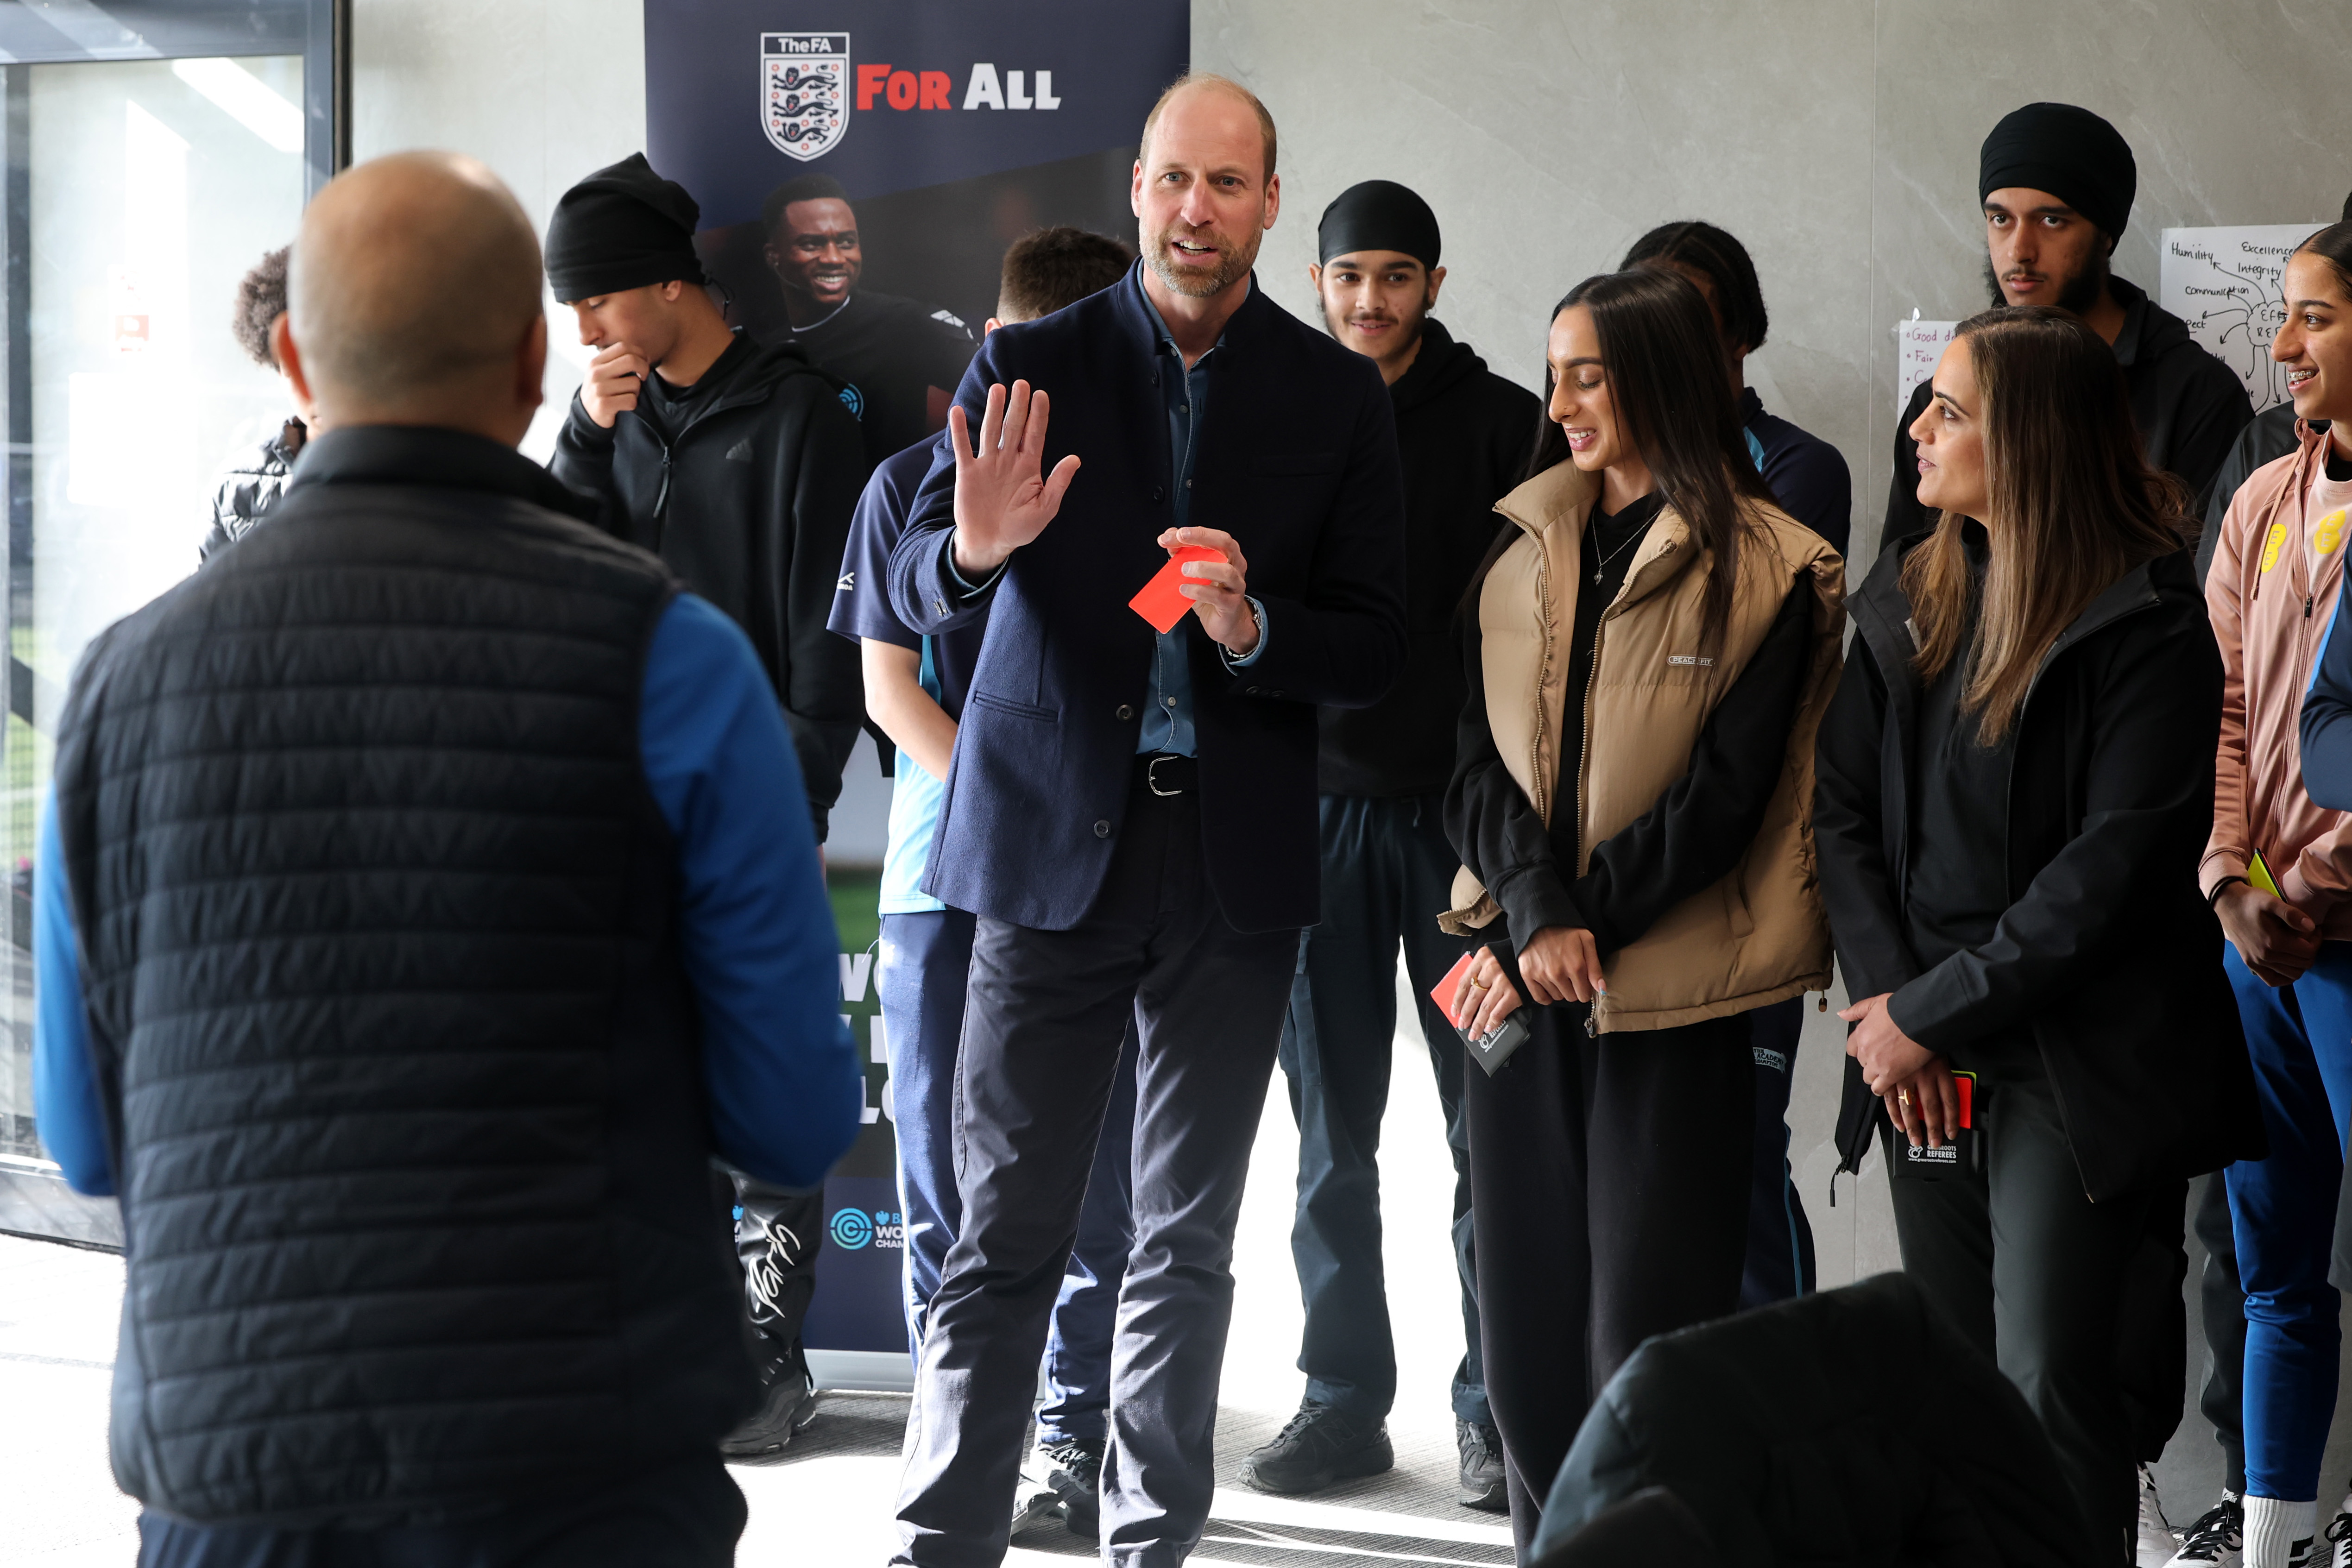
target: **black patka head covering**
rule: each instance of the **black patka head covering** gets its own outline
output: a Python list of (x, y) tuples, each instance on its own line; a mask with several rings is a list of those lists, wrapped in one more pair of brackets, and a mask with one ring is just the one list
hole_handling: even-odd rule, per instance
[(1440, 256), (1440, 230), (1433, 210), (1416, 193), (1400, 183), (1372, 179), (1357, 184), (1339, 194), (1324, 211), (1318, 231), (1318, 262), (1328, 263), (1335, 256), (1368, 250), (1393, 251), (1412, 256), (1433, 270)]
[(698, 205), (682, 185), (658, 176), (640, 152), (590, 175), (567, 191), (556, 205), (545, 241), (546, 270), (554, 297), (563, 304), (677, 279), (698, 286), (706, 279), (692, 242), (699, 216)]
[(2124, 233), (2136, 195), (2137, 164), (2128, 144), (2110, 122), (2092, 111), (2073, 105), (2042, 102), (2021, 107), (2003, 118), (1983, 141), (1980, 156), (1979, 199), (2003, 187), (2031, 188), (2054, 194), (2112, 238)]

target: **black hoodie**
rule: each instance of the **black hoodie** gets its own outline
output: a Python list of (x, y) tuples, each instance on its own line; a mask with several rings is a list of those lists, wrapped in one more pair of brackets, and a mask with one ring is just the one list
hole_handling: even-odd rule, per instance
[(611, 430), (597, 427), (576, 395), (549, 466), (560, 480), (603, 498), (607, 530), (657, 554), (692, 589), (744, 628), (772, 681), (792, 733), (820, 843), (864, 715), (862, 677), (857, 646), (826, 631), (851, 516), (867, 475), (859, 425), (840, 401), (837, 386), (793, 345), (761, 347), (740, 335), (690, 390), (649, 385), (637, 410), (618, 415)]
[[(2126, 310), (2126, 321), (2113, 347), (2125, 375), (2135, 421), (2150, 465), (2174, 475), (2189, 487), (2200, 516), (2210, 486), (2242, 427), (2254, 417), (2243, 383), (2228, 367), (2197, 344), (2184, 323), (2125, 279), (2110, 277), (2109, 293)], [(1930, 528), (1937, 519), (1917, 502), (1916, 444), (1908, 433), (1932, 396), (1931, 382), (1920, 382), (1897, 424), (1889, 501), (1880, 538), (1882, 546)]]
[(1444, 794), (1453, 776), (1456, 723), (1467, 695), (1453, 617), (1472, 576), (1504, 522), (1492, 507), (1522, 479), (1541, 419), (1540, 400), (1525, 389), (1488, 371), (1483, 359), (1431, 319), (1412, 367), (1390, 388), (1402, 463), (1406, 509), (1406, 660), (1390, 695), (1368, 709), (1320, 709), (1318, 788), (1325, 794), (1381, 798)]

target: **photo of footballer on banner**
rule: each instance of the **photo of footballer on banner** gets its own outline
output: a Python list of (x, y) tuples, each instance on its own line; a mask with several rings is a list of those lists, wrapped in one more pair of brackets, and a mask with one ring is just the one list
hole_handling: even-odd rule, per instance
[[(696, 247), (732, 324), (762, 344), (793, 342), (838, 382), (875, 466), (936, 435), (998, 299), (1005, 253), (1018, 240), (1060, 225), (1135, 246), (1129, 188), (1139, 127), (1162, 89), (1188, 67), (1189, 0), (1137, 0), (1113, 8), (1082, 0), (896, 0), (880, 5), (738, 0), (646, 0), (647, 156), (655, 171), (683, 184), (701, 208)], [(868, 1060), (868, 1124), (826, 1184), (822, 1224), (796, 1240), (814, 1253), (815, 1290), (801, 1333), (819, 1384), (907, 1387), (908, 1322), (920, 1322), (924, 1245), (938, 1176), (911, 1170), (901, 1191), (899, 1137), (923, 1164), (920, 1093), (891, 1099), (892, 1061), (907, 1051), (926, 1055), (905, 1068), (910, 1083), (935, 1080), (943, 1050), (950, 1081), (954, 1036), (912, 1004), (890, 1018), (899, 997), (961, 998), (970, 940), (893, 939), (893, 922), (913, 934), (971, 917), (943, 909), (919, 888), (938, 783), (900, 752), (879, 896), (883, 932), (875, 956), (845, 957), (844, 1007)], [(919, 648), (926, 693), (960, 712), (961, 677), (928, 644)], [(842, 904), (851, 872), (835, 870), (845, 946), (865, 945)], [(876, 734), (887, 767), (896, 749)]]

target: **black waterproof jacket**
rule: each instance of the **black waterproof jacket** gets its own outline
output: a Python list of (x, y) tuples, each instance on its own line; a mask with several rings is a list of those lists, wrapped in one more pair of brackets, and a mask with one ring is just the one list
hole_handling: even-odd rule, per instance
[(305, 439), (306, 428), (299, 420), (291, 418), (257, 448), (232, 460), (216, 477), (206, 534), (198, 546), (199, 564), (208, 563), (215, 555), (241, 538), (278, 504)]
[(1453, 775), (1456, 724), (1467, 695), (1453, 620), (1469, 580), (1504, 522), (1493, 506), (1523, 478), (1543, 412), (1536, 395), (1488, 370), (1482, 358), (1431, 319), (1412, 368), (1390, 388), (1405, 479), (1407, 656), (1390, 695), (1367, 709), (1319, 708), (1318, 789), (1325, 794), (1381, 798), (1444, 794)]
[[(1894, 991), (1908, 1034), (1938, 1051), (2000, 1030), (2032, 1034), (2057, 1096), (2085, 1192), (2095, 1202), (2212, 1170), (2263, 1149), (2240, 1019), (2221, 966), (2222, 932), (2198, 891), (2196, 870), (2210, 830), (2223, 669), (2186, 549), (2137, 567), (2093, 601), (2046, 654), (2017, 719), (2004, 843), (1922, 845), (1915, 840), (1909, 803), (1922, 738), (1915, 729), (1922, 693), (1898, 571), (1921, 535), (1885, 549), (1848, 606), (1858, 631), (1817, 743), (1814, 831), (1822, 889), (1848, 995), (1858, 999)], [(1990, 942), (1927, 970), (1906, 943), (1903, 911), (1911, 860), (1920, 854), (1998, 856), (2007, 864), (2011, 903)], [(1855, 1172), (1883, 1111), (1850, 1059), (1838, 1134), (1842, 1169)]]
[(1618, 1371), (1589, 1414), (1547, 1497), (1531, 1561), (1538, 1568), (1578, 1563), (1576, 1533), (1613, 1506), (1652, 1487), (1666, 1487), (1696, 1518), (1722, 1563), (1804, 1563), (1810, 1568), (2075, 1568), (2103, 1561), (2060, 1473), (2047, 1437), (2015, 1385), (1953, 1328), (1910, 1277), (1894, 1273), (1648, 1340)]
[(682, 580), (743, 626), (772, 683), (792, 732), (820, 843), (865, 712), (857, 646), (826, 631), (854, 509), (868, 474), (858, 424), (839, 401), (837, 385), (788, 344), (753, 349), (708, 401), (698, 403), (682, 429), (668, 434), (636, 411), (621, 414), (610, 431), (597, 426), (576, 394), (549, 466), (558, 478), (604, 501), (604, 525), (618, 537), (656, 552)]
[[(2126, 310), (2126, 322), (2113, 348), (2126, 381), (2135, 423), (2150, 465), (2178, 476), (2190, 490), (2200, 511), (2240, 430), (2253, 417), (2244, 385), (2225, 364), (2197, 344), (2182, 320), (2155, 303), (2144, 291), (2118, 277), (2109, 278), (2110, 293)], [(1916, 444), (1908, 433), (1932, 394), (1931, 382), (1923, 380), (1898, 423), (1888, 506), (1880, 538), (1883, 545), (1929, 528), (1936, 519), (1917, 501)]]

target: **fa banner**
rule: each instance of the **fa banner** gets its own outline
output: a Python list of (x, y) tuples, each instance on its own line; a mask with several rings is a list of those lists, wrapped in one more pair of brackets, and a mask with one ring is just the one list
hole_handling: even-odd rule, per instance
[[(762, 341), (793, 340), (843, 383), (842, 401), (860, 421), (868, 461), (877, 461), (936, 433), (996, 299), (1005, 247), (1032, 230), (1065, 223), (1135, 244), (1129, 183), (1145, 113), (1189, 58), (1189, 0), (645, 0), (648, 159), (694, 194), (703, 213), (698, 247), (735, 324)], [(845, 959), (843, 1003), (867, 1061), (869, 1122), (828, 1185), (815, 1294), (803, 1336), (814, 1351), (905, 1354), (899, 1277), (907, 1228), (898, 1195), (885, 1021), (875, 1014), (868, 973)], [(913, 891), (914, 879), (884, 868), (885, 900)]]

